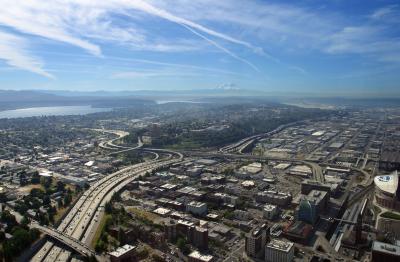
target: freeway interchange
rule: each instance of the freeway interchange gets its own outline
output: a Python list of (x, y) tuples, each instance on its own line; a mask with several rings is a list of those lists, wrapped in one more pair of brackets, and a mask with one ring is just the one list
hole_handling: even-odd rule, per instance
[[(84, 256), (94, 255), (100, 261), (106, 260), (105, 259), (88, 247), (93, 238), (99, 224), (98, 222), (104, 214), (103, 206), (109, 201), (114, 193), (119, 191), (127, 184), (133, 180), (138, 178), (146, 173), (161, 167), (165, 167), (183, 161), (184, 155), (178, 152), (162, 149), (143, 148), (142, 142), (138, 138), (138, 145), (134, 147), (128, 147), (117, 145), (114, 143), (128, 134), (125, 132), (99, 129), (94, 131), (113, 133), (119, 137), (110, 140), (99, 145), (102, 149), (109, 150), (110, 154), (117, 154), (133, 150), (141, 150), (155, 155), (153, 160), (127, 167), (123, 169), (105, 177), (94, 184), (77, 200), (57, 228), (42, 227), (35, 223), (30, 226), (37, 228), (50, 237), (60, 242)], [(283, 125), (272, 131), (267, 133), (249, 137), (231, 145), (221, 148), (218, 152), (212, 153), (208, 152), (202, 153), (184, 152), (191, 156), (213, 156), (213, 155), (226, 157), (255, 158), (255, 156), (241, 154), (244, 149), (256, 141), (274, 134), (296, 123), (292, 123), (287, 125)], [(40, 250), (32, 257), (31, 261), (67, 261), (71, 255), (71, 252), (56, 245), (52, 241), (48, 240)], [(310, 164), (317, 179), (321, 180), (320, 168), (315, 164)], [(167, 155), (166, 159), (160, 159), (160, 153)]]
[[(107, 176), (93, 184), (74, 204), (57, 228), (41, 227), (35, 223), (31, 226), (37, 228), (52, 238), (65, 245), (84, 256), (94, 255), (100, 261), (104, 261), (105, 258), (94, 252), (89, 246), (97, 230), (101, 218), (104, 214), (104, 204), (111, 199), (112, 195), (120, 190), (127, 184), (143, 175), (156, 169), (184, 161), (184, 156), (193, 158), (204, 157), (220, 157), (236, 159), (261, 160), (276, 160), (296, 162), (307, 165), (312, 169), (314, 179), (320, 182), (324, 182), (324, 176), (321, 168), (317, 163), (302, 160), (275, 158), (245, 154), (241, 154), (244, 149), (253, 143), (281, 131), (287, 127), (294, 125), (295, 123), (281, 126), (270, 132), (250, 137), (243, 139), (236, 143), (224, 147), (217, 151), (209, 152), (189, 151), (185, 151), (184, 154), (170, 150), (145, 148), (139, 138), (138, 145), (134, 147), (119, 146), (114, 143), (117, 139), (124, 137), (127, 133), (120, 133), (112, 132), (120, 137), (105, 142), (100, 145), (103, 149), (111, 151), (109, 154), (117, 154), (133, 150), (139, 150), (153, 154), (155, 156), (153, 160), (127, 167), (119, 171)], [(71, 255), (71, 252), (56, 245), (52, 241), (48, 240), (40, 250), (33, 256), (32, 261), (67, 261)]]

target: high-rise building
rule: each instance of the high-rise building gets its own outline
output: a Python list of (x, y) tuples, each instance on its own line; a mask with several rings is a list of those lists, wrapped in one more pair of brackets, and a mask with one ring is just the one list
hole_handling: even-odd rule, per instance
[(314, 225), (316, 222), (319, 216), (320, 212), (326, 208), (328, 204), (329, 199), (327, 191), (311, 190), (308, 195), (303, 197), (303, 198), (300, 202), (297, 212), (298, 218), (298, 220)]
[(267, 241), (267, 238), (269, 234), (269, 229), (266, 224), (263, 224), (263, 225), (254, 229), (249, 233), (246, 235), (245, 244), (245, 248), (246, 254), (250, 257), (256, 258), (260, 258), (263, 257), (265, 245)]
[(174, 242), (176, 240), (177, 236), (177, 225), (174, 220), (170, 220), (166, 222), (164, 226), (164, 232), (166, 239), (167, 239), (172, 242)]
[(294, 255), (294, 243), (287, 241), (280, 240), (276, 239), (272, 239), (265, 247), (265, 261), (268, 262), (288, 262), (293, 261)]
[(200, 249), (204, 249), (203, 250), (208, 248), (208, 229), (206, 228), (200, 227), (198, 226), (190, 227), (188, 239), (189, 237), (189, 242), (193, 244), (192, 245)]

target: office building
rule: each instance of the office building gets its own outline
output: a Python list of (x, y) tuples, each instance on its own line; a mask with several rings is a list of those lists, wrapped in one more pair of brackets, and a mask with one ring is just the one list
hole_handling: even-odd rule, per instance
[(263, 217), (269, 220), (270, 220), (274, 219), (277, 215), (279, 211), (277, 206), (276, 205), (272, 205), (268, 204), (264, 206), (263, 211)]
[(268, 262), (288, 262), (293, 261), (294, 257), (294, 243), (282, 240), (274, 239), (272, 239), (265, 247), (265, 261)]
[(383, 261), (386, 262), (395, 262), (400, 261), (400, 246), (385, 243), (377, 241), (374, 241), (372, 245), (372, 261), (375, 262)]
[(207, 214), (207, 205), (206, 203), (193, 201), (186, 205), (186, 211), (196, 215), (203, 216)]
[(136, 261), (136, 251), (135, 253), (136, 248), (135, 246), (127, 245), (123, 245), (125, 246), (120, 247), (114, 251), (109, 253), (110, 258), (111, 262), (131, 262)]
[(189, 229), (189, 233), (188, 238), (189, 242), (194, 246), (200, 249), (204, 250), (208, 248), (208, 229), (206, 228), (201, 227), (197, 226), (194, 226)]
[(266, 224), (264, 224), (260, 227), (258, 227), (254, 229), (249, 233), (246, 235), (245, 244), (245, 248), (246, 254), (250, 257), (256, 258), (260, 258), (263, 257), (265, 245), (267, 241), (267, 238), (269, 234), (269, 229), (268, 229)]
[(298, 218), (299, 221), (303, 221), (310, 224), (314, 225), (316, 222), (321, 212), (327, 207), (329, 199), (326, 191), (311, 190), (307, 196), (304, 196), (300, 202), (297, 212)]

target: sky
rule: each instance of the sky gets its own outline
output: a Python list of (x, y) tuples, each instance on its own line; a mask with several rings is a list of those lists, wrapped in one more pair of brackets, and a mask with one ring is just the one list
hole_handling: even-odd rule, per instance
[(400, 95), (400, 1), (368, 0), (333, 0), (329, 1), (311, 0), (284, 1), (250, 0), (111, 0), (104, 1), (75, 0), (0, 0), (0, 61), (0, 89), (16, 90), (29, 89), (94, 91), (145, 90), (228, 89), (259, 90), (266, 92), (340, 94), (375, 94)]

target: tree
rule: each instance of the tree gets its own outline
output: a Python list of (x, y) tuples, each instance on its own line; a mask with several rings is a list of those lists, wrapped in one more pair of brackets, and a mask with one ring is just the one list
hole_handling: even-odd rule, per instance
[(20, 181), (20, 186), (22, 186), (26, 185), (26, 173), (25, 171), (21, 173), (19, 177)]
[(186, 240), (184, 238), (180, 237), (177, 239), (176, 245), (180, 250), (184, 250), (183, 249), (186, 244)]
[(43, 198), (45, 192), (41, 189), (37, 188), (33, 188), (32, 190), (31, 188), (30, 195), (32, 197)]
[(105, 249), (105, 245), (103, 241), (102, 240), (98, 240), (95, 246), (95, 251), (100, 253), (104, 251)]
[(1, 213), (1, 221), (7, 224), (9, 228), (13, 228), (17, 223), (15, 216), (11, 214), (8, 210), (6, 210)]
[(46, 190), (50, 188), (52, 183), (52, 178), (50, 177), (41, 177), (40, 180), (40, 182), (42, 185)]
[(45, 195), (43, 199), (43, 205), (46, 206), (50, 205), (51, 201), (49, 196), (47, 195)]
[(30, 224), (30, 220), (27, 216), (23, 216), (23, 217), (20, 223), (22, 227), (27, 228), (28, 228), (29, 222)]
[(107, 214), (111, 214), (113, 209), (112, 204), (111, 202), (107, 202), (105, 205), (105, 211)]
[(58, 208), (59, 208), (63, 207), (63, 202), (62, 198), (58, 198), (57, 201)]
[(65, 190), (65, 183), (61, 181), (57, 181), (57, 185), (56, 187), (57, 189), (55, 190), (60, 191), (64, 192)]
[(39, 184), (40, 182), (40, 177), (38, 171), (35, 171), (32, 175), (31, 179), (31, 183), (34, 184)]
[(71, 203), (72, 199), (72, 198), (71, 194), (67, 193), (64, 197), (64, 201), (63, 201), (65, 206), (67, 206)]
[(153, 261), (157, 262), (161, 262), (165, 261), (162, 257), (157, 254), (153, 253), (152, 256)]

